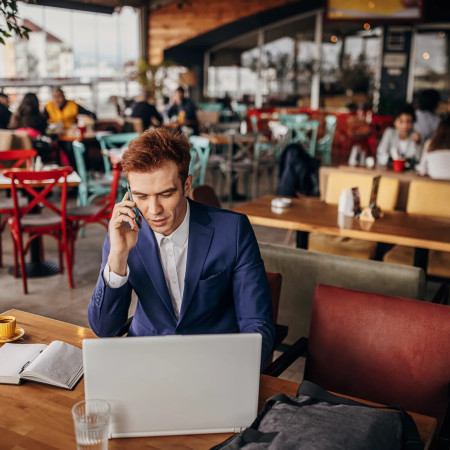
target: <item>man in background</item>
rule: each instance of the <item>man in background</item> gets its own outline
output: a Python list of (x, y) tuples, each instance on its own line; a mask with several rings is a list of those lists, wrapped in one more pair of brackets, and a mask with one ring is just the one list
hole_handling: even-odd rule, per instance
[(178, 87), (170, 100), (168, 107), (166, 109), (165, 113), (169, 119), (176, 117), (180, 126), (185, 126), (189, 127), (193, 129), (194, 134), (198, 134), (198, 121), (196, 113), (196, 107), (193, 101), (185, 97), (185, 92), (182, 86)]
[(10, 110), (9, 109), (9, 99), (7, 95), (2, 92), (0, 92), (0, 129), (5, 129), (7, 128), (10, 121), (11, 115), (12, 114)]
[(48, 102), (44, 110), (44, 115), (46, 118), (48, 123), (61, 123), (65, 131), (73, 124), (77, 123), (77, 116), (80, 114), (91, 116), (93, 119), (97, 119), (95, 113), (89, 111), (76, 103), (75, 101), (66, 99), (64, 92), (60, 87), (53, 90), (53, 97), (52, 101)]
[(150, 97), (150, 93), (146, 90), (142, 90), (139, 96), (136, 100), (132, 107), (131, 117), (138, 118), (142, 119), (143, 130), (147, 130), (151, 125), (156, 126), (160, 126), (163, 120), (161, 116), (155, 107), (155, 106), (149, 103)]

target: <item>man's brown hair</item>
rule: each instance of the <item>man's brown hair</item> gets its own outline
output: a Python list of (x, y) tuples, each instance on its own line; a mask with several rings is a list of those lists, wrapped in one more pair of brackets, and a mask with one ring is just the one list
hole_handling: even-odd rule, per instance
[(127, 174), (130, 172), (151, 172), (158, 169), (168, 161), (172, 161), (177, 164), (179, 176), (183, 186), (189, 174), (190, 154), (190, 144), (187, 138), (179, 132), (175, 132), (167, 128), (161, 127), (154, 130), (150, 130), (146, 131), (130, 142), (127, 150), (123, 155), (121, 164), (123, 172)]

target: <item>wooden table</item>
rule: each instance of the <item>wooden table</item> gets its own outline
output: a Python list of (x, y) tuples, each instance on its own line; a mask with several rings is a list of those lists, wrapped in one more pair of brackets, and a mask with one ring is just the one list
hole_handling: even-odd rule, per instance
[(450, 219), (409, 214), (401, 211), (385, 212), (383, 217), (373, 222), (369, 222), (350, 217), (345, 217), (339, 222), (337, 206), (324, 203), (319, 198), (305, 197), (297, 199), (292, 199), (292, 206), (281, 213), (271, 212), (271, 201), (275, 196), (266, 196), (251, 202), (246, 203), (235, 209), (234, 211), (247, 215), (252, 224), (297, 231), (297, 248), (308, 248), (308, 232), (317, 232), (325, 234), (389, 244), (408, 246), (416, 248), (414, 264), (425, 269), (427, 264), (428, 250), (437, 250), (450, 252)]
[[(68, 175), (67, 180), (67, 185), (73, 187), (78, 187), (81, 182), (80, 176), (74, 171)], [(11, 178), (4, 176), (3, 173), (0, 173), (0, 189), (11, 189)], [(34, 182), (29, 184), (31, 184), (35, 187), (43, 187), (47, 184), (44, 182)], [(61, 186), (63, 182), (57, 184)]]
[(332, 173), (336, 172), (341, 173), (353, 173), (365, 175), (366, 174), (374, 177), (380, 175), (384, 177), (394, 178), (399, 180), (399, 190), (395, 209), (405, 211), (407, 203), (410, 182), (416, 180), (425, 180), (431, 182), (445, 183), (445, 180), (436, 180), (432, 179), (428, 176), (422, 176), (413, 170), (409, 170), (401, 172), (395, 172), (392, 170), (385, 167), (377, 167), (370, 169), (363, 167), (342, 165), (338, 167), (330, 167), (324, 166), (320, 167), (319, 172), (320, 198), (324, 201), (326, 192), (328, 176)]
[[(19, 448), (24, 450), (47, 449), (67, 449), (76, 447), (71, 411), (72, 405), (84, 399), (84, 379), (82, 379), (73, 391), (69, 391), (33, 382), (25, 382), (21, 386), (9, 385), (0, 385), (0, 432), (2, 449)], [(82, 339), (96, 337), (90, 329), (13, 309), (3, 314), (16, 316), (18, 325), (25, 329), (24, 343), (48, 343), (58, 339), (81, 348)], [(109, 449), (139, 449), (143, 448), (164, 449), (172, 448), (207, 449), (227, 439), (231, 433), (213, 434), (113, 439), (109, 441)], [(293, 382), (267, 376), (261, 375), (259, 402), (259, 409), (262, 408), (266, 399), (280, 392), (290, 395), (295, 395), (299, 385)], [(412, 414), (424, 442), (429, 442), (433, 435), (436, 419), (418, 414)]]

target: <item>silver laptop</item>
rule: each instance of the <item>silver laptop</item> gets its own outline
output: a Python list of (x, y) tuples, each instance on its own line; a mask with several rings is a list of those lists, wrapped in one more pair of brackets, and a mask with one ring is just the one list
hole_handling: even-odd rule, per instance
[(86, 399), (104, 399), (111, 403), (112, 411), (110, 437), (125, 437), (236, 432), (250, 425), (256, 417), (259, 388), (259, 379), (262, 337), (259, 333), (249, 334), (227, 334), (87, 339), (83, 340), (83, 353)]

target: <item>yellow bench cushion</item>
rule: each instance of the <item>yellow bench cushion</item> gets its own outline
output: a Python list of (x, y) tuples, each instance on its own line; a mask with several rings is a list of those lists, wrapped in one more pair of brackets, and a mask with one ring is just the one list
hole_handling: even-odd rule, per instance
[[(450, 278), (450, 253), (432, 250), (430, 250), (428, 259), (427, 274), (437, 276)], [(400, 246), (395, 246), (385, 254), (383, 260), (386, 262), (407, 265), (413, 265), (414, 261), (414, 248), (410, 247)]]
[[(349, 189), (355, 187), (359, 188), (361, 206), (366, 207), (369, 205), (373, 179), (371, 175), (347, 173), (337, 173), (331, 173), (328, 177), (325, 198), (325, 202), (331, 204), (338, 204), (341, 193), (344, 188)], [(377, 199), (377, 205), (383, 210), (390, 211), (395, 209), (399, 188), (399, 180), (394, 178), (382, 177), (380, 182)]]
[[(374, 259), (376, 250), (376, 243), (368, 241), (325, 235), (317, 233), (310, 233), (308, 245), (308, 249), (319, 252), (354, 257), (362, 259)], [(359, 187), (361, 207), (367, 207), (370, 201), (370, 197), (373, 181), (373, 176), (364, 174), (342, 173), (335, 172), (330, 174), (328, 178), (325, 198), (325, 202), (331, 204), (338, 204), (340, 195), (344, 188), (349, 189), (355, 187)], [(393, 210), (396, 205), (399, 187), (399, 180), (391, 178), (385, 178), (381, 177), (377, 199), (377, 205), (383, 210)]]
[(318, 233), (309, 233), (308, 250), (338, 255), (353, 257), (363, 259), (374, 259), (376, 248), (376, 243), (357, 239), (346, 238), (338, 236), (331, 236)]
[(419, 214), (443, 217), (450, 217), (450, 183), (446, 182), (434, 182), (423, 180), (418, 181), (411, 181), (409, 189), (407, 207), (406, 209), (408, 213)]

